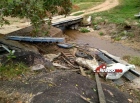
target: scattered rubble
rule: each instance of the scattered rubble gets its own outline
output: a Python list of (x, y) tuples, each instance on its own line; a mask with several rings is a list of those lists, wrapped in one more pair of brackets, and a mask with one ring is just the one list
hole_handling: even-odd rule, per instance
[[(54, 53), (49, 54), (47, 53), (42, 53), (37, 50), (38, 52), (29, 51), (25, 51), (21, 48), (19, 48), (15, 44), (12, 50), (16, 50), (14, 54), (17, 58), (12, 58), (13, 63), (22, 62), (29, 66), (31, 66), (31, 70), (34, 71), (40, 71), (40, 74), (44, 73), (46, 79), (47, 78), (48, 78), (46, 75), (48, 75), (52, 73), (53, 77), (49, 78), (50, 79), (50, 81), (47, 79), (39, 80), (40, 83), (35, 85), (34, 90), (38, 91), (37, 92), (32, 94), (34, 95), (31, 99), (30, 97), (31, 103), (38, 103), (38, 101), (47, 102), (45, 101), (50, 102), (59, 101), (60, 103), (65, 101), (67, 97), (66, 96), (64, 101), (59, 99), (60, 97), (63, 98), (61, 93), (58, 95), (60, 93), (57, 92), (63, 92), (63, 93), (68, 92), (69, 91), (70, 92), (69, 96), (71, 94), (79, 98), (80, 96), (80, 103), (91, 102), (91, 103), (97, 99), (96, 101), (103, 101), (101, 100), (104, 99), (107, 103), (111, 98), (113, 102), (114, 100), (115, 91), (105, 88), (104, 83), (102, 86), (98, 75), (102, 77), (100, 78), (107, 79), (111, 79), (113, 83), (120, 84), (124, 84), (124, 82), (121, 78), (125, 78), (130, 81), (138, 77), (139, 73), (132, 68), (136, 67), (127, 63), (121, 62), (117, 59), (120, 59), (106, 52), (96, 48), (92, 48), (87, 45), (86, 46), (67, 44), (69, 43), (63, 43), (65, 44), (60, 44), (56, 45), (57, 49), (61, 49), (61, 51)], [(106, 70), (118, 69), (122, 69), (123, 72), (119, 73), (115, 72), (116, 73), (102, 73), (95, 71), (101, 69), (100, 66), (102, 65), (106, 65)], [(84, 78), (88, 79), (91, 82), (94, 82), (88, 78), (89, 76), (93, 79), (94, 75), (95, 75), (97, 86), (95, 83), (95, 87), (91, 86), (90, 89), (89, 88), (90, 83), (88, 85), (83, 81), (81, 80)], [(102, 99), (100, 98), (93, 97), (88, 94), (93, 93), (94, 92), (98, 92), (99, 96), (95, 95), (98, 97), (103, 97)], [(73, 80), (76, 79), (78, 80), (72, 84), (67, 89), (67, 83), (72, 82), (68, 80)], [(6, 59), (7, 60), (6, 55), (2, 57), (1, 63), (5, 63)], [(31, 87), (32, 87), (32, 82), (30, 85), (30, 79), (25, 79), (28, 80), (25, 84)], [(80, 82), (78, 78), (73, 78), (74, 75), (79, 75), (77, 74), (81, 74), (80, 79), (81, 77)], [(131, 103), (131, 98), (125, 98), (125, 99), (124, 103), (130, 101)], [(1, 42), (4, 43), (9, 48), (12, 44), (5, 42)], [(50, 94), (55, 94), (56, 93), (55, 97), (56, 96), (55, 100), (53, 99), (52, 98)], [(72, 94), (69, 89), (73, 89), (73, 87), (75, 88)], [(80, 87), (84, 85), (85, 91)], [(68, 75), (69, 79), (65, 79), (66, 75)], [(106, 94), (109, 95), (109, 100), (106, 96)], [(44, 97), (40, 101), (39, 97)], [(60, 75), (62, 72), (63, 74), (62, 76)], [(38, 92), (42, 93), (38, 95)], [(117, 101), (121, 101), (118, 98)], [(21, 45), (22, 43), (17, 42)], [(64, 73), (63, 73), (64, 71), (68, 71)], [(69, 72), (72, 74), (67, 74)], [(92, 91), (91, 87), (94, 89)], [(0, 82), (4, 82), (5, 81), (0, 81)], [(88, 87), (85, 87), (86, 84)], [(45, 70), (45, 72), (43, 71), (41, 70)], [(48, 97), (48, 93), (50, 93), (49, 95)], [(18, 48), (18, 49), (13, 49), (16, 48)], [(74, 91), (78, 90), (77, 92)], [(70, 101), (73, 100), (72, 98)], [(77, 100), (73, 101), (76, 102)], [(37, 78), (36, 75), (35, 78)], [(60, 81), (60, 83), (57, 82)], [(105, 97), (102, 96), (105, 95)], [(5, 40), (0, 40), (3, 41)], [(37, 90), (35, 89), (38, 88)]]

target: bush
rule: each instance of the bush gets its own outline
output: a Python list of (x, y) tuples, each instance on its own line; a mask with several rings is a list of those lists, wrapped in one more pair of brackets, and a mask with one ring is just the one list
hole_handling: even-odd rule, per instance
[(82, 28), (81, 27), (80, 32), (85, 33), (89, 32), (91, 31), (86, 28)]
[[(51, 22), (50, 23), (51, 19), (54, 14), (63, 14), (67, 15), (71, 10), (71, 7), (72, 5), (70, 0), (0, 0), (0, 23), (1, 25), (8, 24), (8, 21), (3, 17), (8, 16), (14, 17), (25, 18), (30, 19), (32, 25), (34, 29), (34, 32), (32, 33), (36, 34), (40, 31), (44, 29), (40, 27), (44, 26), (43, 25), (43, 24), (48, 23), (50, 26)], [(47, 21), (44, 20), (46, 17), (50, 19)]]

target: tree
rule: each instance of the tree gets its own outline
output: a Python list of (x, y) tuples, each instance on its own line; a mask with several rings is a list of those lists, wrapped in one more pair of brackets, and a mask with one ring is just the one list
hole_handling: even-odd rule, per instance
[[(2, 25), (10, 23), (3, 17), (8, 16), (14, 17), (25, 18), (30, 19), (32, 25), (34, 29), (34, 34), (37, 35), (37, 34), (40, 30), (42, 25), (44, 25), (46, 23), (51, 24), (51, 20), (52, 16), (56, 14), (60, 15), (64, 14), (67, 15), (71, 11), (71, 7), (72, 5), (70, 0), (0, 0), (0, 24)], [(47, 17), (50, 20), (46, 21), (43, 19)]]

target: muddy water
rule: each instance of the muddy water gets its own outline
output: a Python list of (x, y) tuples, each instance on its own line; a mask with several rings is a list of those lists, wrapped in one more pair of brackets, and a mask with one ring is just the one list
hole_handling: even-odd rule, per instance
[(81, 45), (88, 44), (93, 47), (105, 50), (114, 55), (121, 57), (126, 56), (124, 55), (139, 56), (140, 58), (140, 51), (137, 51), (127, 46), (125, 46), (119, 43), (114, 42), (113, 44), (111, 41), (112, 40), (107, 40), (95, 35), (96, 32), (85, 33), (81, 33), (77, 31), (73, 30), (67, 30), (66, 29), (65, 34), (72, 38), (75, 43), (76, 41), (76, 43)]

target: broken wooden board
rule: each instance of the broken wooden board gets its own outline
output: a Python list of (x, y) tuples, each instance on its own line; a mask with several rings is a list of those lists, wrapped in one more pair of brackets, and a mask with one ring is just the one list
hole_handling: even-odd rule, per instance
[(95, 73), (95, 75), (97, 86), (98, 91), (99, 103), (106, 103), (106, 101), (104, 93), (102, 88), (101, 83), (99, 79), (99, 77), (97, 73)]

